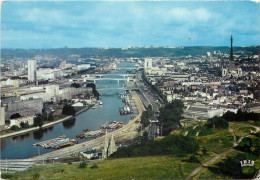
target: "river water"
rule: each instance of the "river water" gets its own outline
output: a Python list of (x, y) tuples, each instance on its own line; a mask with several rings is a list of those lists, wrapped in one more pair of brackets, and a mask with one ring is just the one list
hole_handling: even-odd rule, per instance
[[(39, 142), (50, 139), (55, 138), (62, 135), (66, 135), (67, 137), (76, 139), (76, 135), (82, 133), (83, 129), (87, 128), (90, 130), (97, 130), (102, 125), (108, 121), (116, 121), (123, 122), (124, 124), (128, 123), (132, 116), (137, 113), (135, 110), (134, 114), (121, 116), (119, 113), (119, 107), (124, 105), (121, 99), (118, 98), (118, 93), (123, 93), (126, 91), (122, 89), (105, 89), (108, 88), (113, 88), (122, 87), (122, 82), (118, 83), (117, 81), (107, 80), (102, 81), (97, 81), (96, 84), (97, 88), (102, 90), (97, 90), (103, 95), (99, 97), (102, 99), (103, 105), (99, 106), (95, 109), (90, 109), (76, 116), (75, 120), (69, 120), (62, 123), (57, 124), (52, 127), (47, 128), (40, 131), (29, 132), (29, 133), (22, 135), (1, 139), (1, 159), (21, 159), (33, 157), (38, 155), (38, 153), (43, 154), (54, 150), (52, 149), (45, 149), (41, 147), (33, 147), (33, 144)], [(122, 78), (123, 77), (116, 74), (124, 74), (127, 70), (119, 70), (109, 73), (114, 75), (113, 76), (109, 75), (108, 77)], [(119, 64), (118, 67), (134, 67), (135, 64), (131, 63), (124, 62)], [(77, 139), (80, 142), (86, 141), (91, 139)]]

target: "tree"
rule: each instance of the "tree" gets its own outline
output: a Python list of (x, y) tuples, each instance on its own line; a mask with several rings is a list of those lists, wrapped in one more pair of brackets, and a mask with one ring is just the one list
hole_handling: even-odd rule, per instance
[(70, 105), (66, 105), (68, 104), (64, 105), (62, 112), (62, 114), (67, 115), (75, 115), (76, 112), (74, 107)]
[(50, 113), (48, 116), (48, 121), (53, 121), (54, 119), (53, 113)]
[(163, 134), (166, 135), (170, 133), (173, 129), (178, 129), (180, 126), (180, 122), (179, 122), (182, 117), (184, 105), (182, 101), (180, 100), (175, 100), (168, 104), (162, 108), (160, 108), (160, 111), (159, 120), (163, 127)]
[(149, 105), (148, 108), (147, 112), (148, 110), (148, 116), (151, 117), (152, 117), (153, 113), (152, 107), (150, 103)]
[(152, 117), (149, 117), (149, 115), (148, 111), (144, 111), (142, 114), (141, 119), (141, 123), (143, 124), (144, 128), (150, 125), (150, 120), (148, 120)]
[(23, 122), (24, 121), (20, 122), (20, 127), (23, 128), (25, 127), (25, 123)]
[(211, 167), (208, 167), (208, 169), (216, 174), (222, 174), (231, 178), (236, 179), (251, 179), (257, 171), (257, 170), (254, 166), (250, 167), (251, 168), (246, 171), (243, 171), (240, 161), (251, 159), (249, 160), (255, 160), (255, 158), (252, 159), (253, 156), (246, 154), (238, 153), (240, 154), (235, 155), (234, 157), (230, 156), (226, 158), (222, 161), (218, 163)]
[(78, 83), (73, 83), (72, 82), (71, 87), (80, 88), (82, 86)]
[(34, 119), (34, 125), (35, 127), (39, 126), (41, 128), (43, 124), (43, 120), (42, 116), (36, 116)]
[(215, 116), (212, 118), (208, 119), (208, 125), (207, 123), (208, 128), (214, 128), (212, 129), (218, 128), (227, 129), (229, 126), (228, 122), (224, 119), (225, 118)]
[(14, 119), (22, 117), (19, 113), (14, 113), (16, 114), (12, 114), (10, 117), (10, 119)]
[(16, 131), (20, 129), (18, 126), (14, 125), (11, 127), (11, 130), (15, 130)]
[(97, 97), (98, 101), (99, 99), (99, 95), (100, 95), (96, 89), (96, 85), (93, 83), (89, 83), (85, 86), (87, 87), (91, 87), (93, 92), (94, 97)]

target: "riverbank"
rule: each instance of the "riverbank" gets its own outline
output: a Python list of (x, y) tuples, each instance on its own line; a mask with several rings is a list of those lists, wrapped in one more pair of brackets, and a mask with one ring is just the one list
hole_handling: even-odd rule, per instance
[[(93, 105), (86, 107), (82, 109), (75, 113), (75, 116), (68, 116), (64, 118), (51, 122), (47, 123), (42, 126), (42, 130), (43, 129), (50, 127), (54, 125), (70, 119), (71, 119), (80, 114), (91, 108)], [(3, 135), (0, 136), (0, 139), (3, 139), (9, 137), (21, 135), (26, 134), (30, 132), (39, 130), (41, 128), (37, 127), (34, 127), (30, 128), (22, 130), (16, 132), (10, 133)]]
[[(81, 143), (70, 147), (68, 147), (58, 150), (43, 154), (42, 155), (29, 158), (30, 160), (34, 160), (34, 161), (51, 159), (65, 157), (74, 153), (78, 153), (79, 152), (84, 151), (87, 149), (98, 149), (102, 148), (104, 142), (105, 136), (101, 136), (101, 137), (84, 142)], [(136, 92), (130, 92), (134, 94), (132, 94), (133, 100), (137, 109), (138, 113), (138, 115), (128, 123), (124, 126), (121, 128), (111, 132), (107, 134), (108, 139), (110, 139), (113, 133), (113, 135), (116, 143), (121, 142), (128, 140), (126, 136), (124, 135), (129, 135), (130, 131), (132, 134), (131, 138), (135, 138), (138, 133), (137, 129), (139, 125), (141, 119), (142, 113), (145, 109), (142, 104), (140, 98)]]

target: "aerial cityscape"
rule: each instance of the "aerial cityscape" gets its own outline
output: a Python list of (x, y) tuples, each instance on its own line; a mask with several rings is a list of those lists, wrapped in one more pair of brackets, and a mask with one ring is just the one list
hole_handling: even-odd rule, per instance
[(114, 1), (105, 2), (101, 1), (6, 1), (1, 3), (1, 86), (0, 129), (1, 153), (0, 164), (1, 179), (260, 179), (260, 173), (260, 57), (260, 22), (255, 19), (260, 13), (259, 3), (252, 1), (228, 1), (224, 2), (192, 1)]

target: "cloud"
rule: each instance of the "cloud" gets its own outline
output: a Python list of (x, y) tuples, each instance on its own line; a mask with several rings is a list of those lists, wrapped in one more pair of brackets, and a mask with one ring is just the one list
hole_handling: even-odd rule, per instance
[(186, 21), (184, 22), (191, 21), (200, 21), (205, 22), (209, 20), (212, 16), (213, 16), (211, 11), (210, 13), (207, 9), (203, 8), (192, 9), (184, 8), (172, 8), (170, 12), (169, 13), (170, 17), (174, 20), (181, 21)]
[[(103, 46), (116, 47), (141, 45), (172, 45), (176, 46), (191, 45), (226, 45), (219, 39), (224, 39), (231, 34), (235, 33), (236, 40), (243, 36), (243, 43), (258, 42), (253, 38), (259, 36), (260, 27), (258, 22), (254, 20), (257, 13), (255, 11), (257, 4), (250, 2), (239, 2), (235, 3), (229, 2), (218, 2), (202, 3), (198, 2), (191, 4), (180, 2), (61, 2), (7, 2), (3, 14), (4, 19), (2, 25), (3, 42), (7, 41), (16, 46), (15, 39), (21, 43), (24, 42), (24, 47), (33, 46), (29, 42), (36, 44), (35, 40), (38, 40), (40, 45), (51, 47), (63, 46), (66, 45), (70, 47), (105, 47)], [(244, 36), (250, 34), (248, 41)], [(192, 40), (188, 40), (190, 36)]]

